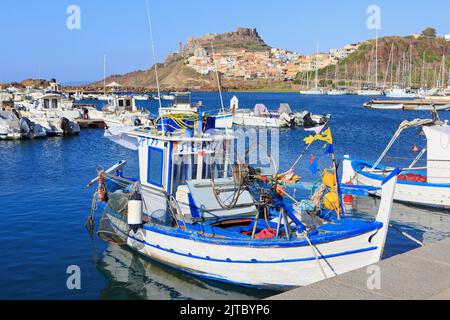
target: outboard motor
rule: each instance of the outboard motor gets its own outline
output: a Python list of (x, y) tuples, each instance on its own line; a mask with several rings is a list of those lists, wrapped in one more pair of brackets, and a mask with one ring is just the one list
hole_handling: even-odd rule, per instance
[(63, 117), (62, 119), (61, 117), (61, 128), (63, 131), (63, 135), (65, 136), (74, 134), (73, 133), (73, 131), (71, 127), (70, 122), (67, 118)]
[(142, 126), (142, 123), (140, 119), (136, 117), (134, 120), (134, 125), (138, 127)]
[(309, 113), (305, 115), (303, 119), (303, 126), (306, 128), (311, 128), (316, 126), (317, 125), (316, 123), (312, 118), (310, 113)]
[(19, 119), (21, 119), (21, 116), (19, 112), (14, 108), (13, 107), (12, 111), (15, 116)]
[(20, 126), (22, 135), (29, 139), (32, 139), (34, 136), (35, 124), (25, 117), (22, 117), (20, 120)]
[(79, 133), (79, 127), (77, 127), (78, 125), (71, 121), (66, 118), (62, 117), (64, 118), (61, 118), (61, 129), (63, 130), (63, 134), (66, 136), (71, 135), (75, 135)]

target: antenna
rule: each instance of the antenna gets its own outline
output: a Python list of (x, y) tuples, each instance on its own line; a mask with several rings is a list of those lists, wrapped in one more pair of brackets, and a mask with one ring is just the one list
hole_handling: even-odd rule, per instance
[(104, 95), (106, 95), (106, 54), (104, 54), (104, 78), (103, 76), (104, 80), (103, 79), (104, 86)]
[(219, 92), (221, 102), (222, 112), (225, 113), (225, 110), (224, 105), (222, 92), (221, 87), (221, 83), (220, 83), (218, 67), (217, 62), (215, 59), (215, 52), (213, 43), (211, 43), (212, 53), (213, 57), (213, 61), (215, 65), (215, 69), (217, 80), (217, 81)]
[[(149, 0), (146, 0), (147, 10), (147, 15), (149, 27), (152, 49), (153, 58), (157, 88), (159, 105), (159, 111), (160, 113), (162, 108), (161, 95), (158, 73), (158, 69), (157, 65), (155, 49), (153, 33), (152, 22), (150, 13), (150, 9)], [(165, 134), (164, 119), (160, 119), (162, 120), (162, 127), (163, 135)]]

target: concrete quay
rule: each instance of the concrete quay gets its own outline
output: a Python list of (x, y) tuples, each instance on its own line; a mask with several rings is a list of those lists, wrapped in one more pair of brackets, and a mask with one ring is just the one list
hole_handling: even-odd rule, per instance
[(304, 287), (298, 288), (269, 298), (268, 300), (450, 300), (450, 239), (439, 242), (427, 244), (423, 247), (393, 257), (382, 261), (377, 264), (380, 272), (380, 289), (368, 289), (373, 286), (371, 280), (375, 267), (360, 269)]

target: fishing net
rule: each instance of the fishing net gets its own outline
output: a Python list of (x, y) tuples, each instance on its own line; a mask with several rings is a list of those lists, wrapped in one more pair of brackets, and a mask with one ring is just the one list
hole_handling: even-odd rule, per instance
[(109, 194), (108, 202), (101, 218), (99, 228), (97, 232), (98, 236), (105, 241), (122, 245), (127, 243), (127, 234), (131, 231), (127, 221), (129, 195), (121, 190)]

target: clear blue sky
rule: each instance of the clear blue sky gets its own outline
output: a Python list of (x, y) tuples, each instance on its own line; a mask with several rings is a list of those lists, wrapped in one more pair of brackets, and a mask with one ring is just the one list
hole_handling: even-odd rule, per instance
[[(103, 75), (103, 54), (107, 55), (108, 74), (124, 73), (140, 69), (147, 69), (153, 62), (148, 31), (145, 0), (0, 0), (0, 81), (16, 81), (38, 76), (39, 64), (42, 78), (55, 77), (62, 82), (99, 80)], [(372, 4), (380, 5), (382, 11), (382, 29), (379, 35), (406, 35), (418, 32), (429, 26), (435, 27), (439, 34), (450, 33), (450, 0), (431, 0), (425, 1), (407, 0), (345, 0), (341, 1), (327, 0), (304, 1), (300, 0), (268, 1), (264, 0), (150, 0), (158, 60), (162, 61), (169, 51), (176, 51), (179, 41), (185, 42), (189, 36), (234, 31), (238, 26), (256, 27), (262, 37), (269, 45), (305, 53), (314, 52), (318, 39), (321, 44), (321, 49), (325, 50), (374, 37), (374, 32), (366, 28), (366, 8)], [(76, 3), (81, 9), (81, 30), (70, 30), (66, 29), (67, 7)]]

